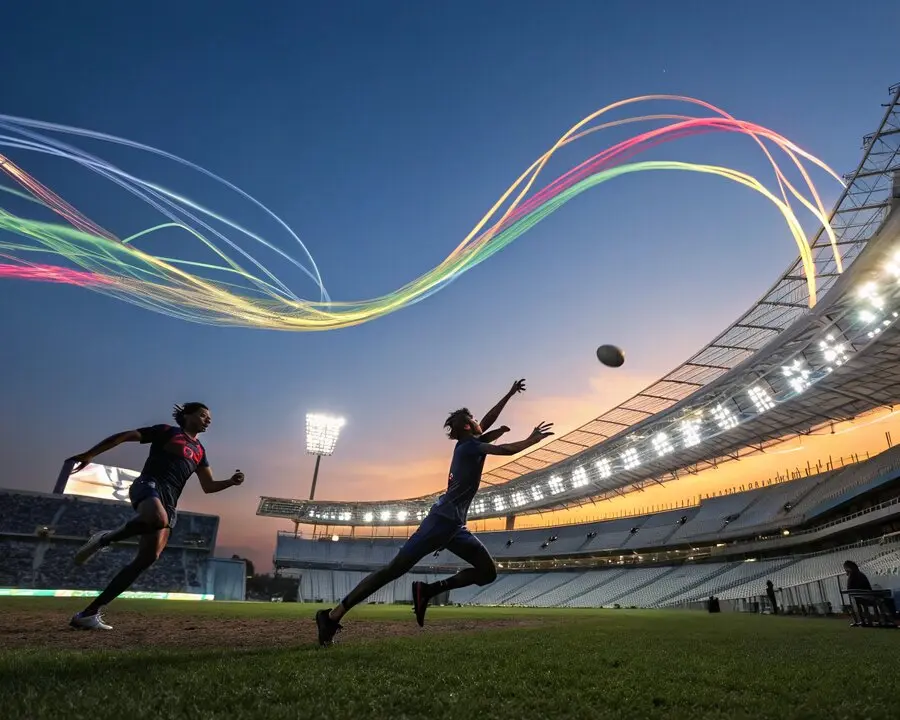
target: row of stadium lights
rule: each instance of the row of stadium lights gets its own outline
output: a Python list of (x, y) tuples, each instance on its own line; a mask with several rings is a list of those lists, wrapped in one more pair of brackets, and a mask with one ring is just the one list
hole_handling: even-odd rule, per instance
[[(745, 419), (736, 398), (730, 398), (708, 409), (698, 409), (687, 412), (685, 417), (679, 421), (676, 432), (659, 431), (651, 435), (649, 444), (633, 445), (624, 449), (615, 457), (611, 455), (600, 458), (592, 463), (598, 480), (605, 480), (611, 477), (617, 469), (628, 471), (638, 468), (649, 453), (651, 459), (661, 458), (675, 451), (679, 439), (683, 450), (695, 447), (702, 442), (704, 417), (711, 417), (711, 422), (716, 428), (715, 434), (733, 429), (742, 423)], [(774, 408), (777, 404), (801, 394), (815, 382), (829, 374), (848, 360), (847, 344), (839, 339), (830, 331), (818, 344), (820, 359), (818, 372), (813, 371), (801, 353), (780, 370), (785, 380), (786, 394), (778, 401), (773, 396), (774, 388), (768, 383), (759, 382), (747, 389), (746, 396), (758, 416)], [(473, 506), (473, 514), (483, 513), (490, 501), (495, 512), (505, 511), (509, 505), (514, 508), (529, 504), (529, 491), (536, 502), (543, 498), (545, 489), (553, 496), (567, 491), (566, 483), (558, 473), (545, 482), (538, 482), (528, 490), (516, 490), (506, 497), (497, 493), (476, 500)], [(858, 297), (864, 305), (857, 317), (862, 324), (870, 328), (866, 334), (869, 339), (874, 338), (898, 319), (900, 313), (887, 310), (877, 284), (869, 281), (859, 290)], [(572, 490), (577, 490), (591, 483), (584, 466), (573, 469), (568, 486)], [(888, 262), (884, 270), (895, 287), (900, 280), (900, 251)]]
[[(802, 351), (789, 363), (781, 367), (784, 389), (780, 394), (771, 383), (761, 379), (744, 393), (755, 412), (746, 413), (740, 409), (737, 396), (725, 399), (712, 407), (689, 410), (677, 424), (676, 432), (660, 431), (651, 434), (649, 443), (638, 443), (647, 437), (629, 439), (632, 444), (615, 455), (611, 453), (594, 461), (592, 465), (598, 481), (607, 480), (618, 471), (636, 470), (650, 455), (650, 460), (661, 458), (676, 451), (680, 445), (682, 449), (694, 448), (703, 441), (703, 428), (715, 427), (714, 435), (733, 429), (751, 417), (757, 417), (774, 408), (778, 403), (794, 398), (849, 360), (847, 343), (830, 331), (818, 344), (819, 361), (813, 370)], [(525, 488), (508, 491), (491, 491), (476, 495), (469, 514), (476, 517), (490, 511), (500, 513), (525, 506), (565, 492), (578, 490), (592, 483), (586, 466), (574, 467), (567, 483), (559, 473)], [(868, 339), (873, 339), (896, 321), (900, 315), (897, 311), (889, 311), (876, 282), (868, 282), (857, 293), (863, 306), (856, 316)], [(414, 512), (383, 509), (377, 512), (367, 511), (361, 516), (364, 523), (380, 522), (420, 520), (424, 517), (425, 509)], [(307, 514), (313, 518), (337, 520), (347, 522), (353, 519), (350, 511), (318, 511), (311, 509)], [(890, 282), (896, 287), (900, 282), (900, 251), (884, 266)]]

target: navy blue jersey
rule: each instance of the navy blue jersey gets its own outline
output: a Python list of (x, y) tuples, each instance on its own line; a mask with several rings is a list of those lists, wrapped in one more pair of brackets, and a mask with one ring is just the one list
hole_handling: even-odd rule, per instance
[(142, 481), (155, 482), (164, 502), (175, 506), (189, 478), (199, 468), (209, 467), (207, 456), (201, 443), (196, 439), (192, 439), (179, 428), (163, 424), (139, 429), (142, 444), (150, 443), (150, 451), (140, 476), (136, 482)]
[(480, 485), (485, 459), (485, 455), (481, 448), (485, 443), (476, 438), (469, 438), (458, 442), (454, 450), (449, 474), (447, 491), (440, 497), (434, 508), (434, 512), (455, 520), (461, 524), (465, 524), (469, 507)]

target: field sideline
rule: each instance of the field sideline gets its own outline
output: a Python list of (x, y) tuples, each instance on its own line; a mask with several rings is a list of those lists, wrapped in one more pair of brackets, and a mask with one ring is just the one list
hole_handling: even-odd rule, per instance
[(316, 605), (119, 600), (110, 607), (107, 620), (117, 628), (108, 634), (69, 630), (66, 619), (84, 600), (6, 598), (0, 601), (0, 676), (5, 717), (38, 720), (42, 718), (185, 718), (276, 719), (283, 718), (581, 718), (688, 719), (896, 718), (899, 710), (893, 668), (900, 649), (900, 632), (849, 628), (847, 621), (665, 611), (431, 608), (424, 631), (415, 626), (410, 607), (364, 606), (349, 616), (337, 647), (318, 649), (311, 617)]

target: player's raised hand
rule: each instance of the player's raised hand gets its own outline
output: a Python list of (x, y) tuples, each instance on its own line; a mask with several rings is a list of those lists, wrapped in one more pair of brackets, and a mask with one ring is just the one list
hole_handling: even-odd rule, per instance
[(230, 479), (231, 483), (236, 486), (240, 485), (244, 482), (245, 476), (238, 468), (235, 472)]
[(536, 441), (544, 439), (555, 434), (549, 429), (553, 427), (553, 423), (546, 423), (542, 421), (533, 429), (530, 439)]
[(526, 389), (525, 383), (526, 383), (525, 379), (520, 379), (514, 382), (510, 390), (509, 395), (512, 396), (518, 393), (525, 391)]
[(89, 453), (85, 452), (68, 458), (66, 462), (73, 461), (75, 464), (69, 474), (74, 474), (84, 469), (89, 464), (92, 462), (93, 458)]

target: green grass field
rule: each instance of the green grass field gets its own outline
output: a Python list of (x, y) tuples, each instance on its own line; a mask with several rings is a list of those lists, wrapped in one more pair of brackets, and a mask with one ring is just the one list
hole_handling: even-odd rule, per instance
[(661, 611), (431, 608), (425, 630), (416, 627), (409, 607), (362, 606), (348, 617), (338, 645), (324, 650), (314, 644), (313, 605), (118, 601), (111, 606), (107, 619), (117, 627), (111, 634), (68, 630), (67, 618), (84, 601), (9, 599), (0, 602), (0, 676), (4, 716), (16, 720), (48, 718), (191, 718), (431, 718), (621, 718), (678, 720), (788, 718), (875, 720), (900, 717), (896, 676), (900, 632), (849, 628), (847, 621)]

